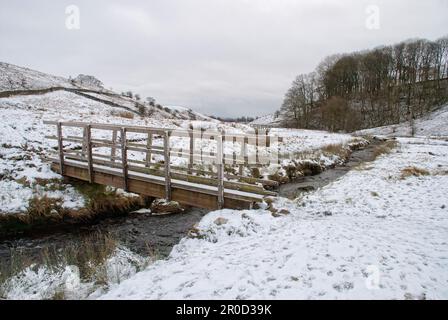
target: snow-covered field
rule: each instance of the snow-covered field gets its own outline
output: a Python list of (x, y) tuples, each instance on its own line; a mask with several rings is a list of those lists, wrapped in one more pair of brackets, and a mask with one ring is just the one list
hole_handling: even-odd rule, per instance
[[(390, 154), (382, 156), (375, 161), (350, 172), (335, 182), (307, 196), (291, 201), (279, 198), (275, 203), (276, 208), (289, 210), (290, 214), (274, 217), (268, 210), (235, 211), (223, 210), (210, 213), (199, 224), (200, 238), (184, 238), (173, 250), (169, 258), (150, 265), (146, 270), (115, 286), (101, 298), (112, 299), (357, 299), (448, 299), (448, 180), (448, 143), (439, 140), (404, 138), (399, 140), (399, 146)], [(427, 170), (429, 175), (402, 178), (401, 170), (413, 166)], [(220, 219), (220, 223), (214, 223), (220, 217), (228, 220)]]
[[(415, 120), (414, 123), (414, 136), (448, 136), (448, 104), (439, 109), (422, 117)], [(394, 136), (401, 136), (403, 137), (412, 135), (412, 131), (409, 122), (399, 124), (363, 130), (354, 133), (357, 135), (377, 135), (393, 137)]]

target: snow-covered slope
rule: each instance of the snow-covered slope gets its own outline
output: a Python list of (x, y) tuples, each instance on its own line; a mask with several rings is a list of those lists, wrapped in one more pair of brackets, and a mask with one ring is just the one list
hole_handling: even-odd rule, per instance
[[(448, 298), (448, 276), (446, 264), (448, 257), (448, 216), (447, 211), (448, 175), (448, 146), (444, 141), (416, 139), (400, 139), (398, 149), (391, 154), (382, 157), (363, 169), (354, 170), (328, 186), (294, 202), (281, 199), (275, 203), (276, 208), (289, 210), (290, 214), (274, 218), (268, 210), (237, 211), (229, 210), (216, 211), (205, 216), (199, 225), (200, 238), (185, 238), (175, 247), (167, 260), (158, 261), (133, 277), (115, 286), (102, 298), (111, 299), (444, 299)], [(428, 175), (403, 178), (401, 170), (410, 166), (415, 166), (428, 171)], [(225, 219), (226, 223), (214, 223), (218, 217)]]
[(210, 117), (204, 115), (200, 113), (193, 111), (192, 109), (180, 106), (167, 106), (163, 107), (169, 109), (171, 114), (172, 114), (177, 118), (188, 120), (186, 119), (195, 120), (208, 121), (218, 123), (219, 121)]
[[(205, 121), (210, 121), (213, 119), (185, 107), (173, 107), (153, 106), (122, 95), (109, 90), (104, 89), (100, 81), (91, 76), (80, 75), (71, 81), (65, 78), (52, 75), (7, 63), (0, 62), (0, 94), (6, 91), (8, 92), (34, 90), (62, 89), (66, 89), (81, 95), (86, 99), (90, 99), (112, 105), (121, 106), (137, 114), (143, 113), (150, 118), (163, 119), (196, 120)], [(40, 92), (32, 92), (37, 95)]]
[(282, 120), (281, 116), (276, 117), (275, 114), (270, 114), (266, 115), (259, 117), (250, 123), (252, 125), (261, 125), (274, 126), (279, 125)]
[(0, 91), (25, 90), (31, 90), (46, 89), (54, 87), (61, 87), (74, 89), (75, 88), (96, 89), (101, 91), (101, 87), (89, 87), (85, 86), (83, 87), (70, 82), (68, 79), (61, 77), (48, 74), (38, 71), (3, 62), (0, 62)]
[[(448, 105), (446, 105), (433, 112), (415, 120), (414, 123), (414, 136), (448, 136)], [(377, 135), (393, 137), (394, 136), (412, 136), (412, 129), (409, 122), (399, 124), (368, 129), (355, 132), (356, 135)]]

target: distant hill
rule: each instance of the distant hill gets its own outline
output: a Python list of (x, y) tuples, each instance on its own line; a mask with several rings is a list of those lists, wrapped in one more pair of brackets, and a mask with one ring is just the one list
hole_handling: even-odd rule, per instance
[(274, 113), (271, 114), (269, 114), (262, 116), (261, 116), (255, 119), (255, 120), (249, 123), (252, 125), (257, 125), (280, 126), (283, 121), (283, 119), (282, 115), (275, 116), (277, 115)]
[[(31, 100), (37, 103), (40, 96), (43, 100), (46, 94), (57, 91), (64, 91), (72, 93), (81, 97), (86, 100), (92, 100), (96, 102), (110, 107), (117, 108), (145, 117), (156, 119), (168, 119), (210, 121), (211, 118), (184, 107), (165, 107), (158, 104), (151, 104), (128, 97), (103, 88), (103, 85), (101, 81), (92, 76), (82, 74), (73, 79), (67, 79), (63, 77), (53, 75), (3, 62), (0, 62), (0, 98), (10, 98), (22, 96), (36, 96)], [(58, 103), (63, 105), (72, 103), (73, 95), (59, 95)], [(62, 97), (66, 97), (68, 101), (61, 101)]]

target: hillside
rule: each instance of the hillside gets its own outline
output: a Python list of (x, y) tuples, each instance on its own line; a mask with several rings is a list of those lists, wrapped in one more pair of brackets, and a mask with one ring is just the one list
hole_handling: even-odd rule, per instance
[(273, 126), (281, 126), (282, 118), (281, 116), (276, 117), (276, 116), (273, 112), (272, 114), (268, 114), (257, 118), (249, 124), (253, 125), (257, 125), (264, 126), (262, 125)]
[(283, 102), (279, 111), (284, 118), (283, 125), (287, 127), (350, 132), (405, 122), (410, 118), (429, 113), (434, 106), (442, 106), (448, 102), (448, 37), (443, 37), (434, 41), (422, 39), (414, 39), (391, 45), (377, 47), (369, 50), (327, 56), (310, 74), (301, 74), (296, 77), (285, 94)]
[(405, 136), (412, 136), (412, 132), (413, 130), (415, 136), (435, 137), (440, 136), (448, 136), (448, 104), (433, 112), (415, 120), (414, 123), (414, 131), (408, 121), (399, 124), (368, 129), (355, 132), (356, 135), (378, 135), (390, 137)]
[[(165, 107), (158, 105), (152, 105), (133, 99), (103, 88), (100, 81), (90, 76), (80, 75), (74, 79), (70, 80), (62, 77), (52, 75), (7, 63), (0, 62), (0, 97), (11, 97), (27, 95), (36, 96), (32, 100), (34, 103), (39, 104), (37, 97), (56, 91), (66, 91), (81, 96), (85, 100), (92, 100), (111, 107), (120, 108), (138, 115), (142, 115), (157, 119), (169, 119), (210, 121), (210, 118), (187, 108), (180, 109), (180, 107)], [(58, 103), (69, 104), (74, 97), (71, 95), (60, 95), (58, 98)], [(63, 101), (65, 97), (68, 101)], [(77, 101), (81, 101), (78, 97)], [(86, 101), (87, 104), (91, 102)]]
[(47, 89), (53, 87), (57, 87), (76, 88), (76, 86), (72, 84), (66, 78), (51, 75), (37, 71), (22, 67), (2, 62), (0, 62), (0, 91), (25, 90), (30, 90)]

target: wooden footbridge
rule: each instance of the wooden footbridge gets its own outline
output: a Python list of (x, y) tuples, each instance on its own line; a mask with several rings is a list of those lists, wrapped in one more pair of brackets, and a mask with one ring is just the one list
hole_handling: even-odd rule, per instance
[[(265, 196), (273, 196), (277, 194), (268, 190), (278, 185), (275, 181), (245, 176), (246, 168), (258, 167), (268, 163), (259, 152), (260, 149), (274, 146), (274, 142), (280, 143), (283, 139), (266, 133), (260, 134), (256, 129), (254, 134), (227, 134), (222, 131), (211, 131), (187, 129), (173, 129), (76, 122), (43, 121), (46, 125), (55, 125), (56, 133), (45, 138), (57, 141), (53, 156), (48, 157), (52, 162), (52, 169), (64, 176), (123, 189), (127, 191), (147, 196), (177, 201), (182, 204), (209, 209), (231, 208), (240, 209), (251, 208), (254, 203), (262, 201)], [(279, 161), (270, 157), (269, 163)], [(230, 154), (224, 151), (231, 149)]]

